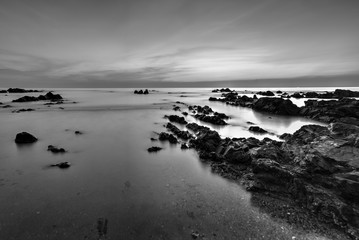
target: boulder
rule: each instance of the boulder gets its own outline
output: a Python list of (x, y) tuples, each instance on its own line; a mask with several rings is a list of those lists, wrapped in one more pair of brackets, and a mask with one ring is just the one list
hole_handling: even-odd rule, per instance
[(259, 111), (267, 112), (280, 115), (288, 115), (293, 116), (298, 115), (300, 109), (288, 99), (276, 98), (272, 98), (262, 97), (264, 98), (260, 98), (253, 103), (253, 109)]
[(249, 132), (250, 131), (263, 134), (266, 133), (267, 133), (269, 132), (263, 129), (258, 126), (250, 126), (249, 128)]
[(32, 143), (36, 142), (38, 139), (31, 134), (26, 132), (21, 132), (16, 135), (15, 141), (17, 144)]

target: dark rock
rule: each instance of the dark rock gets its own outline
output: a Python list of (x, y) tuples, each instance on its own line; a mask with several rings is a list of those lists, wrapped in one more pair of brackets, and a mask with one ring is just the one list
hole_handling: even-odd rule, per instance
[(193, 116), (196, 117), (194, 118), (201, 120), (201, 121), (210, 123), (216, 125), (227, 125), (227, 124), (222, 118), (217, 115), (210, 116), (203, 114), (197, 114)]
[(299, 114), (299, 108), (289, 100), (287, 100), (280, 98), (269, 98), (263, 97), (254, 102), (253, 107), (254, 110), (267, 112), (280, 115), (290, 115), (294, 116)]
[(291, 97), (296, 98), (302, 98), (305, 96), (301, 93), (295, 92), (295, 93), (291, 95)]
[(183, 115), (186, 116), (189, 114), (186, 112), (182, 112)]
[(6, 91), (9, 93), (27, 93), (36, 92), (40, 92), (42, 91), (36, 90), (29, 90), (18, 88), (10, 88)]
[(10, 105), (6, 105), (2, 106), (2, 108), (9, 108), (13, 106)]
[(255, 94), (266, 96), (275, 96), (275, 94), (273, 92), (269, 91), (264, 92), (260, 91)]
[(64, 153), (66, 152), (64, 148), (58, 148), (52, 145), (49, 145), (47, 151), (51, 151), (53, 153)]
[(160, 147), (154, 146), (147, 149), (147, 151), (151, 153), (153, 152), (157, 152), (163, 149)]
[(170, 120), (168, 121), (175, 122), (181, 124), (187, 124), (187, 122), (184, 117), (182, 117), (175, 115), (171, 115), (169, 116), (165, 116)]
[(5, 90), (0, 90), (0, 93), (7, 93), (7, 91)]
[[(40, 101), (48, 100), (53, 101), (58, 101), (63, 99), (61, 95), (59, 94), (54, 94), (51, 92), (49, 92), (45, 95), (41, 95), (37, 97), (31, 96), (25, 96), (18, 99), (13, 100), (12, 102), (23, 102)], [(61, 100), (60, 103), (62, 103)]]
[(173, 144), (179, 143), (178, 142), (178, 141), (176, 137), (175, 137), (171, 134), (163, 132), (162, 131), (159, 135), (159, 140), (162, 141), (168, 141)]
[(143, 90), (134, 90), (134, 94), (142, 94), (146, 95), (149, 94), (149, 90), (147, 89)]
[(63, 169), (68, 168), (72, 165), (68, 162), (63, 162), (59, 163), (50, 165), (53, 167), (58, 167)]
[(267, 133), (269, 132), (263, 129), (258, 126), (250, 126), (249, 128), (249, 132), (250, 131), (263, 134), (266, 133)]
[(180, 111), (181, 110), (179, 106), (174, 106), (173, 109), (175, 111)]
[(82, 135), (84, 133), (82, 132), (77, 130), (78, 131), (73, 132), (77, 135)]
[(38, 139), (29, 133), (25, 132), (21, 132), (23, 133), (19, 133), (16, 135), (15, 142), (19, 144), (28, 143), (33, 143), (37, 141)]
[(158, 139), (154, 138), (151, 137), (150, 140), (153, 141), (158, 141)]
[(193, 138), (191, 134), (187, 131), (182, 131), (176, 127), (176, 126), (170, 123), (167, 123), (166, 128), (170, 131), (175, 135), (180, 138), (186, 140)]
[(149, 94), (149, 93), (148, 89), (144, 89), (146, 90), (142, 93), (145, 94)]

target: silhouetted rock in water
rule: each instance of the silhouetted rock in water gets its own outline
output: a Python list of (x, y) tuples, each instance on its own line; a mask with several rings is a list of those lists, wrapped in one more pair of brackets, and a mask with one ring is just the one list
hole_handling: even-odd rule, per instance
[(158, 139), (154, 138), (151, 137), (150, 140), (153, 141), (158, 141)]
[(149, 94), (149, 93), (148, 89), (144, 89), (146, 90), (136, 90), (135, 89), (134, 94), (145, 94), (145, 95)]
[(2, 106), (2, 108), (9, 108), (13, 106), (10, 105), (6, 105)]
[(179, 143), (178, 142), (178, 141), (176, 137), (175, 137), (171, 134), (163, 132), (162, 131), (159, 135), (159, 140), (162, 141), (168, 141), (173, 144)]
[(37, 141), (38, 139), (29, 133), (25, 132), (21, 132), (16, 135), (15, 142), (19, 144), (28, 143), (33, 143)]
[(254, 125), (254, 123), (249, 121), (245, 122), (250, 125)]
[(214, 111), (213, 115), (218, 117), (222, 119), (229, 119), (230, 117), (223, 113), (215, 112)]
[(26, 93), (37, 92), (41, 92), (43, 91), (37, 90), (29, 90), (18, 88), (10, 88), (6, 91), (9, 93)]
[(82, 135), (83, 133), (84, 132), (78, 130), (74, 132), (76, 135)]
[(5, 90), (0, 90), (0, 93), (7, 93), (7, 91)]
[(172, 115), (168, 116), (164, 116), (166, 117), (170, 120), (168, 121), (175, 122), (181, 124), (187, 124), (187, 122), (184, 117), (182, 117), (175, 115)]
[(263, 134), (266, 133), (267, 133), (269, 132), (263, 129), (258, 126), (250, 126), (249, 128), (249, 132), (250, 131)]
[(27, 109), (22, 109), (11, 111), (14, 113), (27, 112), (31, 111), (35, 111), (35, 109), (29, 108)]
[(333, 122), (341, 122), (355, 124), (359, 124), (359, 100), (344, 98), (343, 99), (335, 100), (323, 101), (311, 100), (305, 101), (305, 106), (301, 107), (300, 110), (299, 115), (311, 118), (312, 119), (328, 123)]
[(260, 91), (256, 93), (256, 94), (264, 96), (274, 96), (276, 95), (272, 92), (270, 91), (262, 92), (264, 91)]
[(223, 88), (221, 89), (215, 89), (211, 91), (214, 92), (230, 92), (235, 91), (228, 88)]
[(280, 115), (288, 115), (293, 116), (298, 115), (299, 111), (299, 108), (289, 100), (287, 98), (287, 100), (280, 98), (271, 98), (263, 97), (253, 102), (252, 108), (258, 111), (267, 112)]
[(193, 136), (187, 131), (182, 131), (174, 125), (170, 123), (167, 123), (166, 128), (173, 133), (173, 134), (182, 139), (187, 140), (191, 138), (193, 138)]
[(186, 112), (182, 112), (183, 115), (186, 116), (189, 114)]
[(299, 99), (300, 98), (304, 98), (305, 95), (302, 93), (296, 92), (292, 94), (291, 97)]
[(275, 92), (278, 94), (282, 94), (283, 92), (279, 90)]
[(14, 102), (24, 102), (39, 101), (43, 101), (47, 100), (54, 101), (59, 101), (63, 99), (61, 95), (59, 94), (54, 94), (51, 92), (46, 93), (48, 94), (37, 96), (39, 97), (29, 96), (25, 96), (18, 99), (11, 101)]
[(153, 152), (157, 152), (163, 149), (160, 147), (154, 146), (147, 149), (147, 151), (151, 153)]
[(53, 153), (64, 153), (67, 151), (63, 148), (58, 148), (52, 145), (49, 145), (47, 151), (51, 151)]
[(216, 125), (227, 125), (227, 124), (220, 116), (216, 115), (211, 116), (203, 114), (197, 114), (193, 116), (195, 117), (195, 118), (200, 120), (201, 121), (210, 123)]
[(63, 169), (68, 168), (72, 165), (68, 162), (62, 162), (60, 163), (49, 165), (53, 167), (58, 167)]
[(261, 141), (254, 138), (231, 138), (221, 139), (218, 133), (207, 128), (191, 122), (186, 127), (194, 132), (198, 138), (190, 139), (190, 146), (197, 150), (201, 159), (209, 162), (213, 171), (227, 178), (238, 180), (249, 190), (265, 196), (269, 195), (276, 199), (287, 199), (286, 203), (294, 205), (293, 209), (306, 210), (310, 216), (315, 218), (325, 224), (333, 224), (340, 228), (350, 236), (359, 236), (359, 206), (357, 200), (359, 196), (359, 155), (359, 145), (358, 141), (359, 127), (340, 123), (331, 124), (328, 128), (316, 125), (304, 126), (293, 134), (284, 135), (285, 142), (280, 142), (266, 138)]

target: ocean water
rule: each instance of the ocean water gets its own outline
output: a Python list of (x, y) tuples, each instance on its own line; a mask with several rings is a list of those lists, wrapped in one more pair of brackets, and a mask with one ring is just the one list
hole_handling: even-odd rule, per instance
[[(148, 95), (133, 95), (133, 89), (51, 89), (63, 96), (67, 101), (61, 105), (44, 106), (44, 102), (26, 103), (11, 103), (11, 101), (26, 94), (0, 94), (0, 102), (11, 105), (11, 108), (0, 108), (0, 239), (162, 239), (191, 239), (191, 231), (197, 231), (208, 239), (298, 239), (317, 239), (321, 237), (313, 233), (304, 233), (278, 220), (274, 220), (251, 204), (251, 194), (247, 192), (239, 185), (212, 173), (209, 167), (200, 161), (194, 150), (182, 150), (177, 146), (159, 142), (151, 142), (150, 138), (165, 130), (163, 126), (167, 121), (163, 115), (178, 114), (172, 110), (174, 104), (181, 106), (183, 111), (188, 111), (185, 107), (174, 102), (179, 101), (189, 104), (208, 105), (216, 111), (225, 113), (231, 117), (228, 126), (220, 127), (198, 122), (219, 131), (221, 137), (250, 137), (278, 139), (278, 135), (286, 132), (292, 133), (304, 125), (318, 123), (304, 118), (276, 116), (254, 112), (246, 108), (228, 106), (222, 103), (208, 101), (209, 96), (213, 96), (209, 89), (156, 89)], [(15, 134), (24, 131), (30, 132), (40, 139), (36, 143), (22, 146), (14, 143)], [(247, 121), (257, 124), (271, 133), (259, 136), (249, 132)], [(97, 229), (98, 218), (108, 219), (106, 236), (100, 236)], [(68, 151), (64, 154), (53, 154), (46, 149), (49, 144), (64, 148)], [(53, 164), (67, 160), (73, 165), (68, 169), (50, 168), (49, 164)], [(162, 146), (163, 150), (154, 154), (149, 154), (146, 149), (152, 146)], [(11, 113), (19, 108), (35, 108), (34, 112)], [(186, 120), (197, 122), (193, 117), (188, 116)], [(82, 135), (73, 134), (77, 130), (83, 131)], [(39, 92), (25, 95), (39, 95)]]

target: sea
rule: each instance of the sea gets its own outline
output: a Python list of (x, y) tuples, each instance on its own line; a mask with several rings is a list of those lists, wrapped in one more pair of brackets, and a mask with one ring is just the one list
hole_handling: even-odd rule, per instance
[[(125, 88), (95, 89), (66, 89), (42, 89), (62, 95), (65, 100), (64, 104), (46, 105), (42, 102), (14, 103), (10, 101), (25, 95), (36, 96), (43, 93), (25, 93), (0, 94), (0, 179), (0, 239), (8, 240), (47, 239), (192, 239), (196, 237), (200, 239), (326, 239), (318, 233), (302, 231), (278, 219), (274, 219), (253, 204), (250, 193), (237, 183), (223, 178), (212, 172), (208, 164), (201, 162), (195, 150), (181, 150), (179, 145), (172, 145), (166, 142), (150, 141), (160, 132), (165, 131), (164, 125), (169, 121), (163, 116), (173, 114), (182, 115), (173, 110), (174, 105), (180, 106), (182, 111), (189, 111), (177, 101), (192, 105), (209, 105), (213, 110), (230, 115), (227, 126), (216, 126), (198, 121), (189, 115), (186, 119), (209, 127), (219, 132), (222, 137), (254, 137), (260, 139), (267, 137), (278, 140), (280, 134), (294, 132), (306, 124), (324, 124), (303, 118), (271, 115), (255, 112), (248, 108), (236, 107), (219, 102), (208, 102), (209, 96), (220, 96), (220, 93), (212, 93), (210, 88), (165, 88), (151, 89), (148, 95), (133, 94), (134, 89)], [(240, 93), (250, 96), (258, 91), (265, 90), (293, 92), (298, 91), (333, 91), (333, 88), (303, 89), (262, 89), (236, 89)], [(40, 139), (35, 144), (17, 145), (14, 141), (16, 134), (25, 130)], [(269, 134), (259, 135), (248, 131), (249, 121), (267, 130)], [(49, 144), (64, 148), (68, 152), (61, 154), (54, 154), (46, 150)], [(49, 165), (65, 161), (70, 162), (71, 168), (61, 169)], [(148, 153), (147, 149), (152, 146), (158, 146), (164, 149), (156, 153)], [(12, 111), (32, 107), (35, 111), (17, 113)], [(298, 106), (304, 106), (304, 99), (291, 99)], [(6, 105), (12, 106), (8, 108), (1, 108)], [(74, 134), (79, 130), (83, 134)]]

